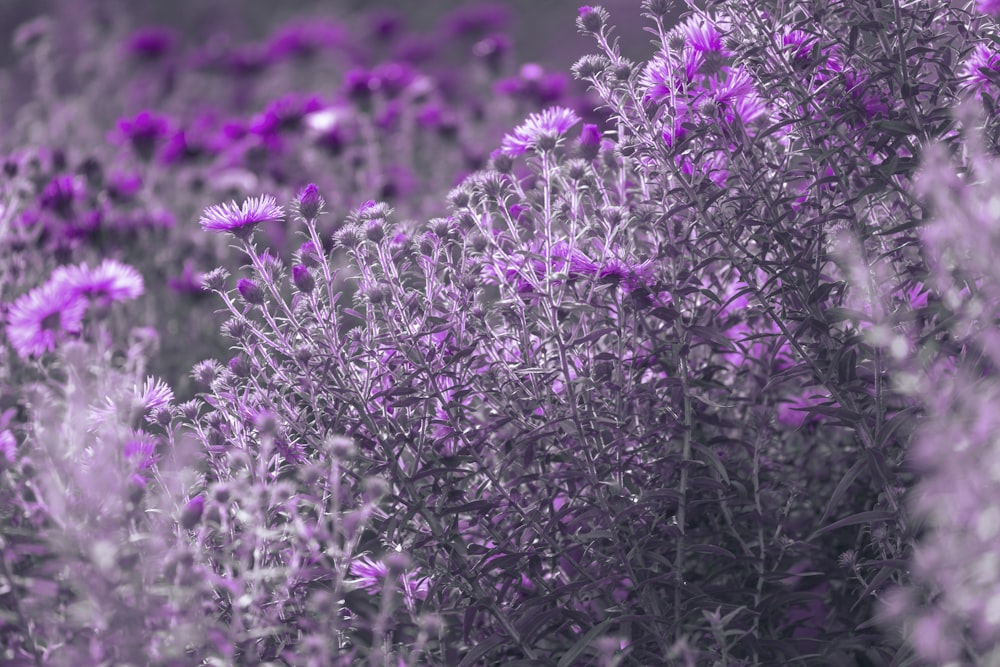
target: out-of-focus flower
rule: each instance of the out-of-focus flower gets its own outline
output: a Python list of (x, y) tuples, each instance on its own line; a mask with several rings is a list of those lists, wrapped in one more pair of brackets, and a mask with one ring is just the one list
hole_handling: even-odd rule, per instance
[(539, 113), (531, 114), (525, 122), (516, 128), (512, 134), (508, 134), (503, 138), (502, 145), (503, 151), (512, 156), (520, 155), (529, 150), (538, 151), (546, 151), (554, 148), (559, 139), (571, 127), (580, 121), (579, 116), (573, 111), (564, 107), (552, 107)]
[(58, 282), (51, 281), (25, 294), (13, 303), (7, 318), (7, 335), (13, 347), (22, 358), (38, 356), (55, 349), (56, 345), (68, 334), (79, 333), (88, 303), (77, 293)]
[(152, 157), (158, 145), (165, 141), (170, 134), (171, 129), (169, 119), (165, 116), (145, 109), (132, 118), (123, 118), (118, 121), (118, 129), (120, 134), (133, 148), (141, 158), (148, 160)]
[(130, 35), (126, 40), (124, 46), (127, 53), (132, 56), (144, 60), (151, 61), (156, 60), (167, 54), (174, 47), (176, 40), (176, 33), (168, 28), (158, 26), (143, 27)]
[(8, 429), (0, 431), (0, 455), (9, 463), (14, 463), (16, 459), (16, 451), (17, 443), (16, 438), (12, 432)]
[(1000, 15), (1000, 0), (977, 0), (977, 10), (985, 14)]
[(123, 451), (125, 459), (132, 462), (140, 472), (153, 466), (158, 459), (156, 452), (158, 440), (155, 436), (140, 429), (132, 431), (126, 440)]
[(39, 203), (42, 208), (54, 211), (64, 217), (68, 217), (73, 209), (74, 203), (82, 199), (86, 193), (85, 187), (79, 178), (69, 175), (62, 175), (54, 178), (44, 187), (39, 197)]
[(265, 222), (282, 220), (284, 214), (281, 208), (276, 202), (274, 197), (269, 195), (248, 198), (239, 208), (234, 202), (210, 206), (204, 212), (200, 220), (201, 227), (206, 231), (229, 232), (241, 239), (247, 239), (258, 224)]
[(179, 521), (182, 527), (187, 530), (193, 529), (200, 521), (204, 512), (205, 500), (203, 495), (198, 495), (189, 500), (182, 511)]
[(61, 284), (64, 289), (76, 295), (85, 297), (101, 305), (127, 300), (134, 299), (143, 294), (144, 290), (143, 278), (135, 268), (111, 259), (105, 259), (97, 268), (91, 269), (84, 263), (76, 266), (62, 267), (53, 272), (52, 281)]

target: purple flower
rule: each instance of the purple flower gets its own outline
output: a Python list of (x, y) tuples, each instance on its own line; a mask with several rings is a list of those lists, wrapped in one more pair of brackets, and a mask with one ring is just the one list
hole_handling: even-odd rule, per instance
[(74, 202), (82, 198), (86, 191), (81, 181), (76, 177), (69, 175), (62, 175), (54, 178), (45, 186), (39, 198), (39, 203), (42, 208), (54, 211), (64, 217), (68, 217), (73, 208)]
[(176, 34), (168, 28), (154, 26), (139, 29), (130, 35), (125, 43), (125, 51), (138, 58), (150, 61), (158, 59), (172, 49), (176, 41)]
[(158, 458), (156, 451), (158, 440), (155, 436), (140, 429), (136, 429), (131, 432), (124, 445), (123, 453), (126, 459), (133, 462), (138, 470), (144, 470), (149, 468), (157, 462)]
[(58, 342), (68, 333), (78, 333), (82, 327), (82, 321), (88, 304), (80, 295), (57, 282), (51, 281), (22, 296), (11, 306), (7, 321), (7, 335), (13, 347), (22, 358), (41, 355), (46, 352), (54, 350)]
[(139, 156), (147, 160), (151, 158), (158, 144), (166, 140), (170, 133), (170, 125), (167, 117), (147, 110), (139, 112), (134, 118), (123, 118), (118, 121), (118, 129), (122, 136), (128, 141)]
[(305, 220), (315, 220), (321, 211), (325, 201), (319, 193), (318, 187), (314, 184), (310, 183), (300, 190), (297, 196), (299, 215)]
[(198, 495), (188, 501), (181, 514), (179, 521), (182, 527), (187, 530), (192, 530), (200, 521), (204, 512), (205, 499), (203, 495)]
[(241, 278), (237, 284), (237, 290), (243, 299), (248, 303), (254, 305), (260, 305), (264, 303), (264, 294), (260, 286), (253, 280), (245, 278)]
[(16, 459), (16, 451), (17, 443), (16, 438), (12, 432), (8, 429), (0, 431), (0, 455), (9, 463), (14, 463)]
[(677, 67), (673, 61), (661, 55), (654, 58), (646, 65), (639, 79), (639, 86), (644, 92), (644, 99), (659, 103), (683, 98), (684, 91), (691, 86), (697, 74), (703, 63), (703, 58), (700, 53), (691, 49), (685, 49), (681, 54), (683, 69)]
[(781, 46), (785, 49), (790, 52), (793, 65), (798, 68), (801, 68), (808, 64), (810, 59), (812, 46), (816, 42), (814, 37), (800, 30), (787, 29), (781, 36)]
[(584, 159), (593, 160), (599, 155), (601, 146), (601, 133), (599, 127), (595, 124), (584, 124), (581, 130), (579, 141), (579, 147), (581, 155)]
[(143, 294), (144, 290), (143, 278), (135, 268), (110, 259), (105, 259), (97, 268), (91, 269), (84, 263), (76, 266), (62, 267), (53, 272), (52, 280), (74, 295), (85, 297), (102, 305), (106, 305), (115, 302), (134, 299)]
[[(350, 567), (350, 574), (356, 578), (344, 582), (357, 589), (362, 589), (373, 595), (379, 593), (383, 588), (385, 580), (389, 573), (388, 558), (376, 562), (366, 556), (362, 556), (353, 560)], [(426, 577), (419, 577), (419, 568), (415, 568), (410, 571), (401, 573), (398, 581), (408, 608), (413, 609), (414, 599), (425, 599), (428, 591), (428, 581)]]
[(525, 122), (503, 138), (502, 145), (503, 151), (512, 156), (520, 155), (529, 150), (541, 151), (550, 150), (554, 147), (560, 136), (566, 133), (568, 129), (580, 121), (579, 116), (573, 111), (564, 107), (551, 107), (539, 113), (531, 114)]
[(1000, 0), (977, 0), (977, 9), (980, 13), (995, 15), (993, 16), (1000, 15)]
[(255, 198), (249, 198), (238, 208), (234, 202), (207, 207), (199, 221), (205, 231), (230, 232), (241, 239), (247, 239), (257, 225), (264, 222), (281, 220), (284, 214), (281, 207), (277, 205), (274, 197), (269, 195), (263, 195)]
[[(966, 89), (972, 92), (977, 98), (981, 98), (984, 93), (988, 93), (991, 87), (1000, 75), (1000, 56), (984, 44), (978, 44), (959, 71), (959, 76), (964, 80)], [(1000, 7), (1000, 0), (997, 0), (996, 6)]]
[(718, 85), (713, 92), (713, 97), (716, 103), (723, 109), (726, 120), (732, 122), (734, 114), (740, 116), (741, 121), (746, 124), (762, 116), (766, 111), (766, 107), (757, 94), (750, 76), (744, 68), (738, 68), (730, 71), (725, 82)]
[(674, 29), (673, 35), (682, 37), (686, 46), (685, 51), (692, 50), (702, 58), (702, 63), (698, 71), (707, 76), (714, 76), (720, 72), (725, 62), (732, 54), (727, 50), (723, 48), (721, 35), (712, 24), (708, 23), (702, 16), (696, 15), (691, 17)]
[(169, 408), (169, 404), (174, 400), (174, 395), (172, 389), (163, 381), (152, 376), (148, 376), (140, 391), (137, 390), (136, 395), (143, 408), (146, 413), (151, 413), (163, 408)]

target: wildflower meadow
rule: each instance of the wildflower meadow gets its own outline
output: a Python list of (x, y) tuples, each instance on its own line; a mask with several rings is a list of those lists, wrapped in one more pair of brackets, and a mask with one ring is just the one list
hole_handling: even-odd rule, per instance
[(11, 43), (0, 50), (0, 532), (0, 666), (54, 666), (687, 667), (1000, 665), (1000, 2), (989, 0), (639, 0), (606, 6), (547, 3), (306, 3), (257, 15), (228, 0), (179, 22), (120, 3), (90, 0), (6, 13)]

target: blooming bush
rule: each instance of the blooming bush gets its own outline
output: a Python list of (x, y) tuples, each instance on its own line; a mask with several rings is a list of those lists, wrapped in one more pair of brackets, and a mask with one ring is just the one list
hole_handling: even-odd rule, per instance
[[(13, 266), (4, 275), (9, 397), (0, 424), (4, 541), (1, 596), (5, 658), (15, 664), (571, 665), (986, 664), (997, 657), (995, 453), (991, 450), (997, 357), (993, 174), (997, 151), (993, 4), (720, 1), (694, 6), (674, 25), (669, 2), (646, 0), (642, 8), (655, 42), (645, 63), (623, 57), (607, 10), (581, 6), (576, 24), (597, 46), (571, 70), (599, 98), (600, 112), (571, 99), (536, 66), (496, 85), (519, 115), (477, 160), (466, 160), (450, 132), (406, 149), (413, 162), (454, 159), (446, 174), (470, 173), (453, 185), (428, 172), (423, 193), (383, 187), (394, 176), (381, 155), (475, 106), (401, 62), (345, 70), (343, 96), (335, 102), (291, 92), (276, 98), (268, 67), (300, 48), (342, 48), (345, 37), (330, 26), (282, 32), (269, 49), (208, 56), (195, 69), (228, 71), (237, 107), (267, 90), (269, 108), (240, 128), (202, 119), (229, 138), (202, 167), (206, 182), (236, 168), (250, 177), (192, 215), (185, 236), (219, 262), (197, 278), (224, 314), (218, 358), (205, 353), (189, 374), (198, 396), (188, 401), (146, 371), (157, 355), (123, 310), (151, 284), (121, 258), (85, 258), (24, 217), (29, 210), (59, 229), (77, 227), (94, 194), (52, 154), (9, 170), (35, 183), (10, 190), (4, 228)], [(124, 117), (113, 137), (162, 189), (185, 173), (173, 128), (195, 86), (179, 90), (173, 118), (148, 110)], [(327, 177), (311, 153), (318, 146), (355, 159), (347, 186)], [(165, 32), (134, 35), (128, 48), (152, 61), (174, 47)], [(503, 40), (477, 35), (476, 50), (491, 57)], [(127, 193), (135, 182), (121, 176), (113, 191)]]

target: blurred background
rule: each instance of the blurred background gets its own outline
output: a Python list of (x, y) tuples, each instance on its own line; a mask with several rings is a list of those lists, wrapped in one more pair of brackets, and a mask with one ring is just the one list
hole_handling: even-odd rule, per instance
[[(222, 25), (232, 38), (251, 39), (264, 36), (268, 28), (293, 17), (305, 15), (347, 16), (375, 10), (391, 11), (402, 15), (408, 25), (418, 31), (431, 27), (448, 12), (459, 8), (485, 4), (466, 0), (420, 0), (414, 3), (394, 0), (215, 0), (208, 2), (202, 0), (1, 0), (0, 5), (0, 63), (7, 64), (13, 56), (12, 37), (20, 25), (40, 15), (53, 15), (76, 21), (86, 15), (125, 18), (135, 25), (160, 24), (176, 27), (192, 40), (210, 38)], [(511, 34), (521, 61), (543, 61), (553, 67), (568, 67), (581, 55), (590, 52), (591, 41), (578, 34), (574, 25), (577, 9), (583, 2), (576, 0), (501, 0), (490, 4), (508, 11), (511, 19)], [(623, 54), (638, 60), (650, 52), (649, 35), (643, 31), (639, 0), (603, 0), (600, 4), (608, 9), (617, 28)], [(678, 14), (685, 3), (678, 2)]]

